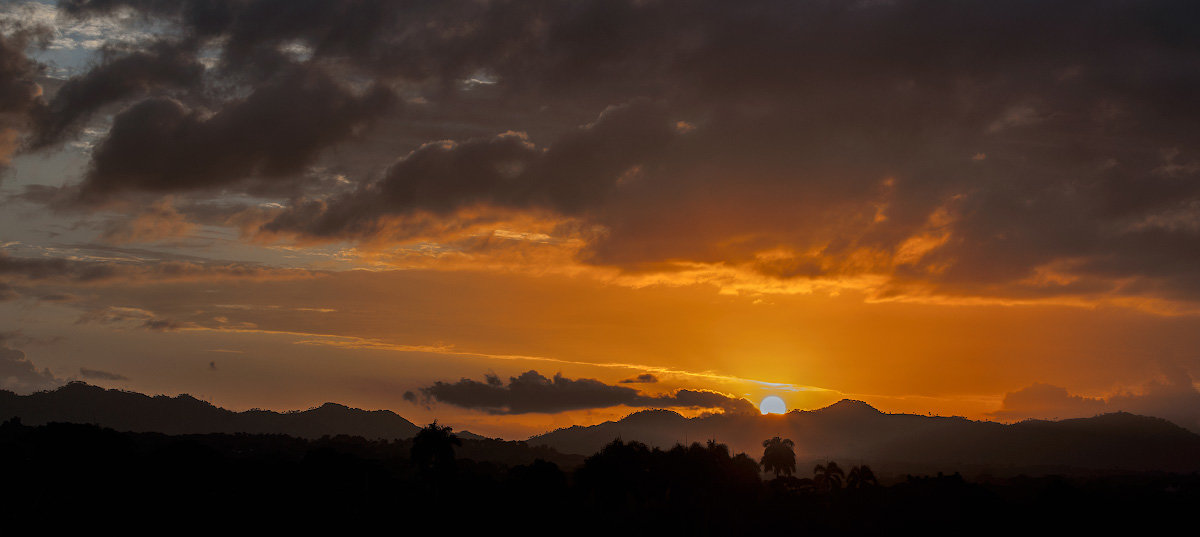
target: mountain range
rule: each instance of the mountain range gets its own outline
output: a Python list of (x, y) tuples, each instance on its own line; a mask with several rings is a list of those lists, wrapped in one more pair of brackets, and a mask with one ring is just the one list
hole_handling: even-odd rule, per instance
[(643, 410), (611, 423), (564, 428), (528, 439), (530, 445), (544, 445), (566, 453), (592, 453), (614, 438), (636, 440), (658, 447), (712, 439), (730, 446), (732, 450), (758, 454), (762, 440), (776, 436), (793, 439), (798, 461), (838, 460), (847, 463), (867, 462), (896, 472), (910, 469), (915, 472), (972, 470), (1002, 474), (1029, 473), (1077, 473), (1081, 471), (1200, 471), (1200, 436), (1163, 419), (1123, 413), (1102, 414), (1094, 417), (1056, 421), (1029, 420), (1011, 424), (970, 420), (965, 418), (883, 413), (861, 401), (843, 400), (828, 407), (810, 411), (796, 410), (783, 415), (748, 415), (724, 414), (687, 418), (669, 410)]
[[(1200, 436), (1163, 419), (1123, 413), (1102, 414), (1094, 417), (1056, 421), (1031, 420), (1008, 424), (962, 418), (884, 413), (861, 401), (843, 400), (828, 407), (809, 411), (797, 410), (781, 415), (718, 414), (689, 418), (668, 410), (644, 410), (616, 421), (560, 429), (527, 439), (528, 446), (545, 446), (563, 454), (591, 455), (616, 438), (662, 448), (714, 439), (735, 451), (760, 455), (762, 440), (776, 436), (793, 439), (801, 469), (813, 461), (837, 460), (849, 465), (865, 462), (890, 473), (956, 471), (1002, 474), (1075, 473), (1126, 471), (1168, 471), (1191, 472), (1200, 470)], [(119, 430), (173, 434), (232, 433), (283, 434), (307, 439), (341, 434), (374, 439), (404, 439), (413, 437), (420, 427), (389, 410), (368, 411), (330, 403), (305, 411), (281, 412), (258, 410), (235, 412), (189, 396), (150, 396), (73, 382), (58, 389), (26, 395), (0, 390), (0, 420), (19, 416), (27, 426), (55, 422), (91, 423)], [(479, 435), (462, 431), (462, 438), (481, 439)]]
[(265, 410), (231, 411), (187, 395), (169, 396), (149, 396), (133, 392), (106, 389), (79, 382), (71, 382), (55, 390), (22, 395), (0, 389), (0, 420), (19, 416), (25, 425), (39, 425), (51, 422), (90, 423), (123, 431), (181, 434), (229, 433), (282, 434), (303, 438), (317, 438), (327, 435), (343, 434), (373, 439), (401, 439), (414, 437), (420, 427), (393, 412), (385, 410), (367, 411), (329, 402), (306, 411), (278, 412)]

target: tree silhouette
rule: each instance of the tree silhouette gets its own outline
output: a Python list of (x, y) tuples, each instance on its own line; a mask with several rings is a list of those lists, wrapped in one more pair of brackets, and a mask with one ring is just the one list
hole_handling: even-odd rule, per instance
[(845, 477), (844, 471), (834, 461), (830, 461), (828, 464), (824, 465), (817, 464), (814, 468), (814, 480), (818, 489), (824, 491), (840, 490), (843, 481)]
[(730, 457), (729, 447), (724, 444), (719, 443), (714, 439), (709, 439), (706, 444), (707, 450), (719, 459), (729, 459)]
[(790, 476), (794, 473), (796, 464), (795, 460), (794, 443), (791, 439), (782, 439), (778, 436), (763, 441), (764, 452), (761, 462), (764, 471), (774, 471), (776, 476), (785, 475)]
[(879, 484), (873, 472), (869, 466), (865, 465), (852, 467), (846, 478), (846, 484), (848, 489), (858, 489), (873, 486), (878, 486)]
[(461, 440), (453, 434), (451, 426), (438, 426), (436, 419), (430, 424), (419, 431), (415, 438), (410, 452), (413, 463), (424, 471), (434, 470), (443, 471), (453, 468), (455, 456), (453, 447), (462, 445)]

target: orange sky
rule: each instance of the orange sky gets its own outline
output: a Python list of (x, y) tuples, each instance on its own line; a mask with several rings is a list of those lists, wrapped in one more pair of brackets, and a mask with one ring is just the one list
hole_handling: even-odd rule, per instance
[(41, 0), (0, 5), (0, 388), (27, 392), (77, 380), (150, 393), (193, 393), (230, 408), (302, 409), (332, 400), (515, 439), (567, 425), (597, 423), (657, 404), (688, 413), (741, 410), (774, 394), (794, 408), (816, 408), (849, 396), (886, 410), (1008, 420), (1078, 416), (1120, 410), (1158, 415), (1200, 432), (1200, 232), (1199, 35), (1171, 0), (1100, 4), (1082, 18), (1075, 2), (951, 3), (932, 11), (922, 2), (675, 1), (528, 2), (447, 0), (420, 8), (402, 2), (311, 2), (286, 15), (253, 1), (219, 5), (129, 0), (59, 6)]
[(588, 277), (425, 271), (351, 271), (292, 281), (212, 282), (88, 287), (88, 301), (142, 311), (178, 322), (177, 330), (153, 331), (138, 327), (142, 319), (77, 324), (77, 305), (37, 305), (9, 318), (32, 338), (67, 334), (64, 339), (28, 344), (24, 350), (37, 364), (69, 376), (80, 367), (118, 372), (130, 380), (97, 383), (151, 393), (193, 393), (232, 408), (302, 409), (330, 400), (367, 408), (390, 408), (419, 422), (437, 417), (481, 433), (520, 437), (548, 428), (611, 419), (629, 411), (621, 407), (552, 415), (493, 416), (434, 402), (431, 407), (402, 401), (401, 395), (437, 380), (480, 379), (490, 371), (504, 378), (529, 370), (614, 383), (650, 371), (661, 381), (638, 387), (651, 394), (682, 388), (705, 388), (758, 401), (767, 394), (779, 395), (793, 408), (816, 408), (845, 397), (865, 400), (885, 411), (982, 417), (999, 408), (1003, 395), (1039, 381), (1066, 387), (1074, 393), (1097, 397), (1139, 388), (1162, 372), (1149, 355), (1188, 357), (1198, 340), (1191, 317), (1164, 317), (1128, 309), (1055, 306), (951, 306), (894, 303), (868, 304), (858, 295), (729, 296), (707, 285), (631, 288), (598, 282)]

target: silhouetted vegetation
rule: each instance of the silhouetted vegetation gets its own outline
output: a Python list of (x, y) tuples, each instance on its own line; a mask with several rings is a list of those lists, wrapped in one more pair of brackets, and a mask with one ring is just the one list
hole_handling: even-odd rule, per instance
[[(387, 441), (341, 436), (309, 440), (280, 435), (217, 434), (172, 436), (155, 433), (124, 433), (95, 426), (55, 423), (30, 428), (14, 419), (0, 425), (0, 451), (5, 485), (2, 511), (11, 519), (63, 520), (92, 525), (136, 524), (217, 528), (249, 520), (276, 528), (330, 524), (412, 529), (428, 523), (459, 534), (471, 530), (494, 530), (500, 523), (526, 534), (551, 533), (591, 534), (633, 530), (637, 533), (724, 535), (802, 528), (804, 533), (846, 535), (959, 529), (972, 534), (1049, 524), (1074, 531), (1128, 522), (1164, 523), (1189, 517), (1200, 500), (1200, 475), (1140, 474), (1071, 479), (1058, 477), (966, 480), (959, 474), (899, 477), (882, 484), (870, 466), (858, 464), (845, 473), (833, 460), (817, 466), (811, 479), (789, 475), (786, 461), (765, 468), (746, 454), (734, 454), (715, 440), (662, 450), (618, 439), (584, 460), (517, 443), (457, 439), (449, 428), (432, 423), (411, 440)], [(762, 469), (779, 476), (763, 480)]]
[(819, 464), (815, 466), (813, 471), (815, 484), (818, 489), (827, 492), (840, 490), (845, 475), (842, 469), (838, 466), (836, 462), (831, 461), (823, 465)]
[(879, 482), (870, 467), (866, 465), (859, 465), (852, 468), (846, 477), (846, 484), (849, 489), (854, 490), (871, 487), (878, 486)]
[(763, 441), (764, 452), (760, 462), (764, 471), (774, 472), (776, 476), (791, 476), (795, 471), (796, 465), (793, 440), (783, 439), (777, 436)]
[(462, 445), (462, 441), (452, 433), (452, 428), (448, 426), (439, 426), (436, 421), (419, 431), (413, 440), (413, 444), (410, 452), (412, 462), (419, 468), (427, 472), (449, 472), (453, 471), (455, 460), (454, 447)]

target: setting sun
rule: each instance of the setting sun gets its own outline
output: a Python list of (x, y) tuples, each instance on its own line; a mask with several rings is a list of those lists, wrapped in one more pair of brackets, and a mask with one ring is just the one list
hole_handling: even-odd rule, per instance
[(777, 396), (767, 396), (760, 402), (759, 407), (761, 413), (765, 415), (768, 414), (784, 414), (788, 411), (786, 404), (783, 399)]

